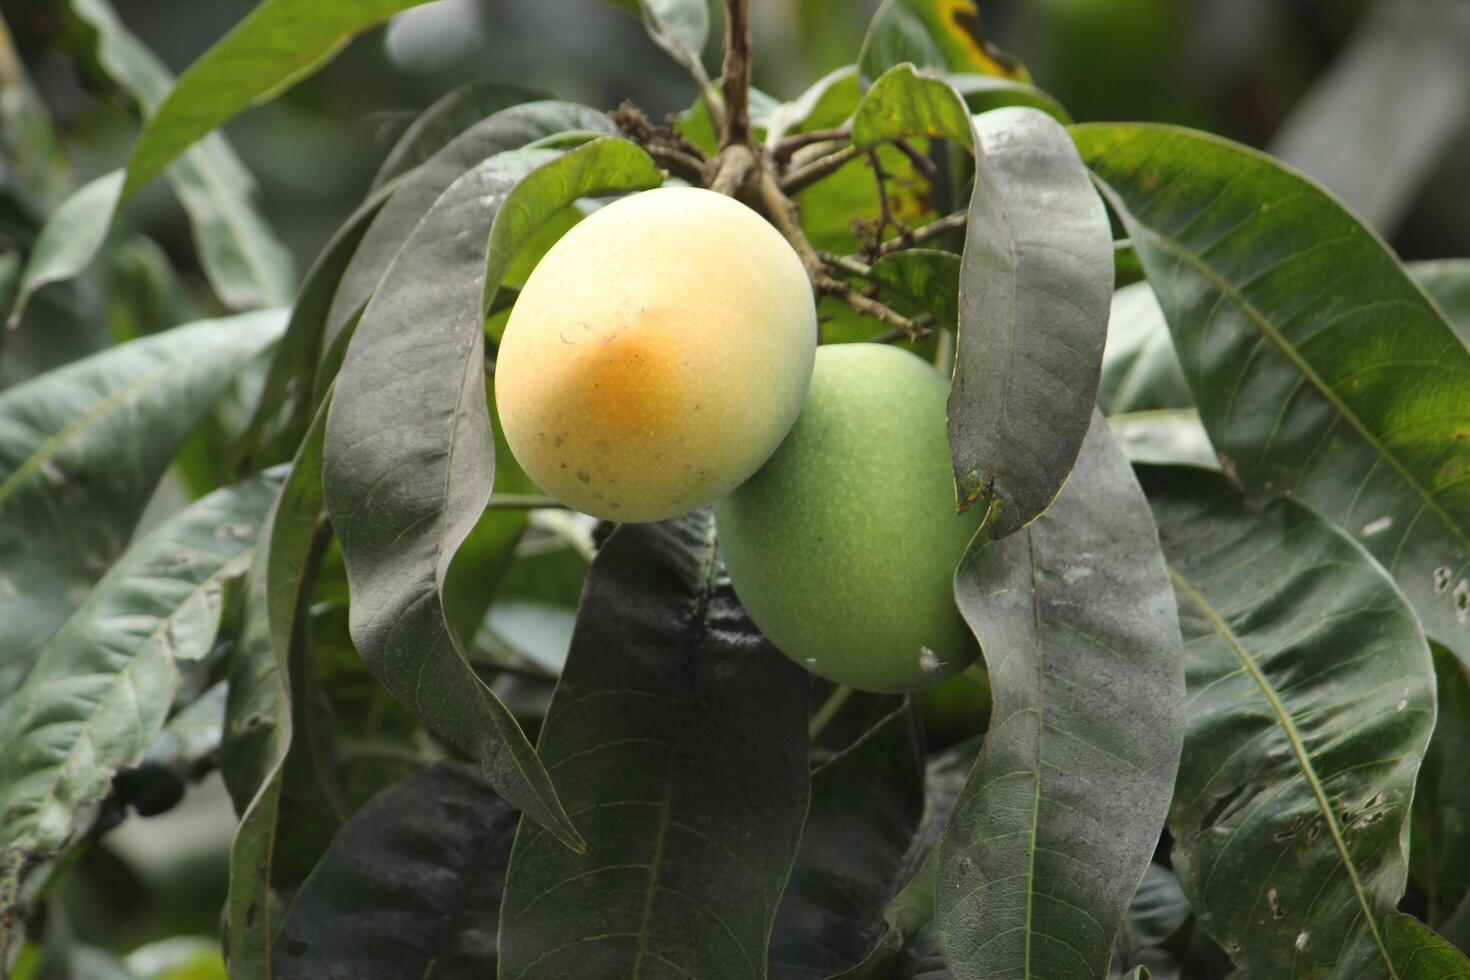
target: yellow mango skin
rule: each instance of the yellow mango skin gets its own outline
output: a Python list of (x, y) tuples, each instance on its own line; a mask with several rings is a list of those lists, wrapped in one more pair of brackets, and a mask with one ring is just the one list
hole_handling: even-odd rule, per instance
[(951, 677), (976, 660), (979, 646), (954, 605), (952, 574), (984, 517), (976, 509), (957, 516), (946, 428), (947, 381), (931, 365), (912, 354), (889, 346), (860, 343), (820, 347), (806, 404), (786, 440), (763, 468), (715, 507), (720, 546), (733, 587), (753, 622), (791, 659), (830, 681), (873, 692), (902, 692), (923, 689)]
[(623, 198), (595, 212), (568, 231), (536, 265), (512, 309), (496, 359), (495, 394), (506, 441), (523, 469), (541, 490), (576, 510), (614, 521), (658, 521), (705, 506), (747, 479), (775, 451), (801, 410), (812, 372), (816, 340), (816, 310), (808, 277), (796, 253), (779, 233), (754, 211), (724, 195), (695, 188), (661, 188)]

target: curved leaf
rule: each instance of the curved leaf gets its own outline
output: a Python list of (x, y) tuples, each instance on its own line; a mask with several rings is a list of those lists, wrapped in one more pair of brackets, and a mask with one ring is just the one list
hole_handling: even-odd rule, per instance
[(1409, 804), (1434, 717), (1433, 667), (1415, 616), (1385, 573), (1351, 537), (1302, 504), (1283, 500), (1254, 513), (1223, 477), (1197, 470), (1174, 468), (1142, 470), (1173, 580), (1185, 641), (1191, 706), (1184, 756), (1170, 814), (1174, 868), (1202, 924), (1239, 965), (1254, 975), (1318, 976), (1358, 980), (1407, 977), (1384, 938), (1384, 923), (1405, 888)]
[(1194, 407), (1193, 396), (1173, 344), (1167, 323), (1150, 286), (1145, 281), (1122, 287), (1113, 294), (1097, 398), (1098, 407), (1108, 416), (1165, 409), (1186, 409)]
[(447, 189), (471, 169), (498, 153), (522, 147), (543, 137), (571, 129), (611, 130), (611, 124), (603, 114), (573, 103), (546, 101), (512, 106), (478, 122), (446, 144), (404, 180), (374, 219), (340, 278), (328, 312), (323, 347), (330, 348), (347, 324), (360, 314), (414, 230)]
[(941, 137), (953, 140), (964, 149), (973, 150), (975, 139), (966, 105), (952, 87), (940, 78), (918, 74), (911, 64), (901, 64), (887, 71), (873, 83), (856, 108), (852, 124), (852, 146), (859, 150), (866, 150), (885, 142), (916, 136)]
[(1155, 464), (1183, 464), (1216, 470), (1220, 468), (1219, 461), (1195, 409), (1183, 408), (1133, 412), (1111, 416), (1108, 421), (1111, 430), (1131, 462)]
[(1065, 126), (1073, 122), (1065, 109), (1054, 97), (1031, 85), (1011, 79), (979, 74), (948, 74), (943, 77), (960, 95), (973, 115), (1008, 106), (1028, 106), (1047, 113)]
[(856, 66), (848, 65), (834, 70), (816, 81), (794, 100), (779, 104), (770, 112), (766, 141), (772, 146), (787, 134), (836, 127), (849, 118), (860, 97)]
[(1217, 138), (1163, 126), (1091, 125), (1075, 127), (1074, 137), (1122, 217), (1167, 318), (1211, 442), (1225, 461), (1225, 471), (1258, 503), (1292, 492), (1359, 536), (1396, 579), (1431, 635), (1470, 662), (1470, 354), (1379, 238), (1317, 186), (1256, 152)]
[(123, 197), (129, 197), (159, 174), (188, 147), (254, 103), (264, 93), (279, 92), (282, 81), (303, 79), (303, 68), (319, 66), (347, 38), (425, 0), (265, 0), (189, 68), (164, 96), (132, 149)]
[(345, 825), (294, 900), (275, 946), (276, 977), (285, 980), (398, 980), (410, 977), (432, 977), (436, 980), (479, 980), (496, 975), (495, 927), (518, 813), (497, 797), (473, 768), (457, 762), (441, 762), (414, 772), (374, 798)]
[(1149, 508), (1125, 459), (1097, 413), (1075, 470), (1055, 504), (1025, 530), (996, 542), (979, 535), (955, 576), (955, 599), (981, 644), (994, 692), (994, 710), (986, 740), (939, 844), (937, 924), (944, 955), (958, 980), (1006, 977), (1093, 980), (1106, 974), (1121, 920), (1150, 861), (1168, 806), (1184, 731), (1183, 665), (1173, 599)]
[(883, 910), (898, 889), (908, 852), (924, 810), (923, 757), (912, 704), (907, 698), (852, 745), (813, 773), (810, 802), (799, 850), (777, 912), (769, 953), (770, 977), (824, 979), (861, 961), (885, 932)]
[(1416, 781), (1411, 817), (1410, 879), (1424, 894), (1426, 909), (1424, 917), (1429, 926), (1440, 929), (1470, 897), (1470, 676), (1463, 663), (1442, 647), (1431, 645), (1437, 682), (1437, 716), (1431, 739)]
[(75, 277), (86, 269), (104, 242), (120, 197), (123, 173), (119, 170), (101, 175), (71, 193), (55, 210), (42, 228), (24, 268), (7, 323), (8, 330), (18, 327), (32, 294), (46, 284)]
[(55, 630), (88, 588), (124, 549), (153, 488), (191, 430), (235, 372), (276, 338), (284, 318), (278, 310), (200, 322), (117, 347), (0, 392), (0, 623), (0, 694), (9, 688), (31, 653)]
[(1405, 267), (1410, 274), (1440, 306), (1451, 326), (1462, 340), (1470, 347), (1470, 259), (1447, 259), (1409, 263)]
[(101, 579), (48, 645), (25, 681), (0, 707), (0, 907), (6, 908), (5, 925), (26, 905), (26, 880), (66, 854), (88, 830), (119, 769), (138, 765), (163, 726), (180, 681), (178, 660), (200, 660), (210, 651), (220, 624), (226, 582), (241, 575), (249, 562), (257, 529), (279, 487), (279, 477), (263, 477), (229, 487), (203, 498), (143, 538)]
[(766, 642), (740, 608), (716, 551), (714, 521), (706, 510), (673, 521), (619, 527), (599, 551), (588, 577), (569, 657), (543, 727), (538, 748), (592, 845), (585, 855), (564, 848), (542, 827), (523, 820), (513, 850), (501, 917), (499, 975), (507, 980), (597, 976), (765, 977), (766, 949), (781, 893), (797, 851), (809, 790), (807, 763), (807, 674)]
[(561, 840), (578, 847), (582, 843), (558, 804), (551, 782), (513, 716), (471, 669), (444, 618), (442, 591), (447, 567), (488, 501), (493, 480), (494, 458), (483, 373), (483, 326), (490, 227), (509, 192), (535, 168), (557, 158), (550, 150), (519, 150), (489, 158), (453, 183), (414, 230), (362, 317), (337, 380), (328, 420), (325, 477), (326, 502), (341, 542), (352, 593), (351, 632), (360, 652), (375, 674), (435, 732), (481, 762), (493, 786), (509, 802), (555, 828)]
[(514, 105), (546, 99), (546, 95), (513, 84), (483, 80), (468, 83), (450, 91), (420, 113), (397, 140), (384, 159), (371, 185), (374, 190), (424, 163), (455, 138), (482, 120)]
[(1106, 212), (1062, 126), (1035, 109), (1005, 108), (974, 117), (982, 152), (970, 205), (960, 283), (960, 317), (953, 384), (948, 403), (949, 437), (961, 510), (979, 501), (992, 507), (987, 533), (999, 539), (1025, 526), (1053, 502), (1072, 468), (1092, 418), (1112, 292), (1112, 241)]
[(702, 60), (702, 53), (707, 41), (709, 29), (709, 6), (702, 0), (636, 0), (645, 27), (650, 37), (679, 64), (687, 69), (704, 90), (712, 91)]
[(869, 79), (874, 79), (896, 65), (909, 61), (921, 68), (935, 68), (957, 73), (977, 73), (1027, 82), (1030, 76), (1019, 63), (987, 42), (981, 25), (981, 11), (977, 0), (884, 0), (870, 24), (858, 58), (859, 69)]

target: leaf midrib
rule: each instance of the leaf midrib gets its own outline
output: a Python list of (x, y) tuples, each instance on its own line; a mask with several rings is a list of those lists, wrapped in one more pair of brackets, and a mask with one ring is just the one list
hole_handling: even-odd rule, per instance
[(1293, 718), (1232, 628), (1222, 619), (1210, 602), (1173, 563), (1168, 563), (1169, 574), (1177, 591), (1199, 609), (1259, 687), (1274, 712), (1332, 837), (1373, 940), (1387, 969), (1390, 980), (1400, 979), (1379, 929), (1375, 911), (1368, 899), (1328, 800)]

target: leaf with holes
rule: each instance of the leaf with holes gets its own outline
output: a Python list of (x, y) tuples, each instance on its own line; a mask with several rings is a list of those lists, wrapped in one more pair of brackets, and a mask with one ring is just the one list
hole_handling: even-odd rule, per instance
[(501, 916), (500, 975), (507, 980), (599, 976), (676, 975), (765, 978), (766, 950), (781, 893), (796, 854), (808, 798), (806, 674), (763, 639), (739, 606), (716, 552), (714, 521), (706, 510), (670, 522), (620, 526), (596, 555), (583, 597), (570, 653), (537, 747), (591, 846), (585, 855), (563, 848), (543, 827), (523, 820), (513, 851)]
[(1175, 870), (1206, 930), (1251, 974), (1333, 977), (1356, 980), (1405, 975), (1384, 937), (1385, 921), (1405, 890), (1409, 805), (1434, 716), (1434, 678), (1429, 652), (1412, 611), (1386, 574), (1352, 538), (1303, 504), (1283, 500), (1254, 513), (1224, 477), (1188, 468), (1143, 469), (1142, 479), (1158, 522), (1184, 632), (1191, 708), (1185, 750), (1170, 816)]
[(1034, 108), (1003, 108), (974, 118), (980, 144), (960, 275), (959, 318), (953, 386), (948, 401), (949, 436), (960, 506), (991, 505), (987, 531), (997, 539), (1013, 533), (1041, 514), (1058, 494), (1072, 469), (1092, 417), (1106, 335), (1113, 278), (1111, 237), (1107, 216), (1063, 127)]
[(1028, 528), (996, 542), (979, 536), (954, 577), (956, 600), (980, 642), (995, 696), (989, 733), (939, 843), (937, 922), (941, 946), (957, 980), (1042, 976), (1057, 980), (1092, 980), (1105, 974), (1124, 915), (1150, 860), (1166, 814), (1184, 732), (1184, 684), (1173, 599), (1148, 504), (1100, 414), (1096, 414), (1074, 472), (1056, 502)]
[(1394, 576), (1430, 635), (1470, 662), (1470, 352), (1378, 237), (1319, 187), (1254, 151), (1215, 137), (1164, 126), (1098, 124), (1074, 127), (1074, 138), (1127, 227), (1167, 319), (1205, 426), (1229, 473), (1257, 504), (1291, 492), (1358, 537)]

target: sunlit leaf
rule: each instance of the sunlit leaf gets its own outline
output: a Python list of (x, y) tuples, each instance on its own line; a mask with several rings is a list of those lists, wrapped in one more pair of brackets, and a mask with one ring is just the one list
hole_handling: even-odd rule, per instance
[(948, 138), (967, 150), (973, 148), (974, 140), (969, 111), (955, 90), (940, 78), (916, 73), (912, 65), (904, 64), (892, 68), (876, 80), (858, 103), (852, 122), (852, 145), (859, 150), (869, 149), (881, 143), (908, 137), (923, 136)]

